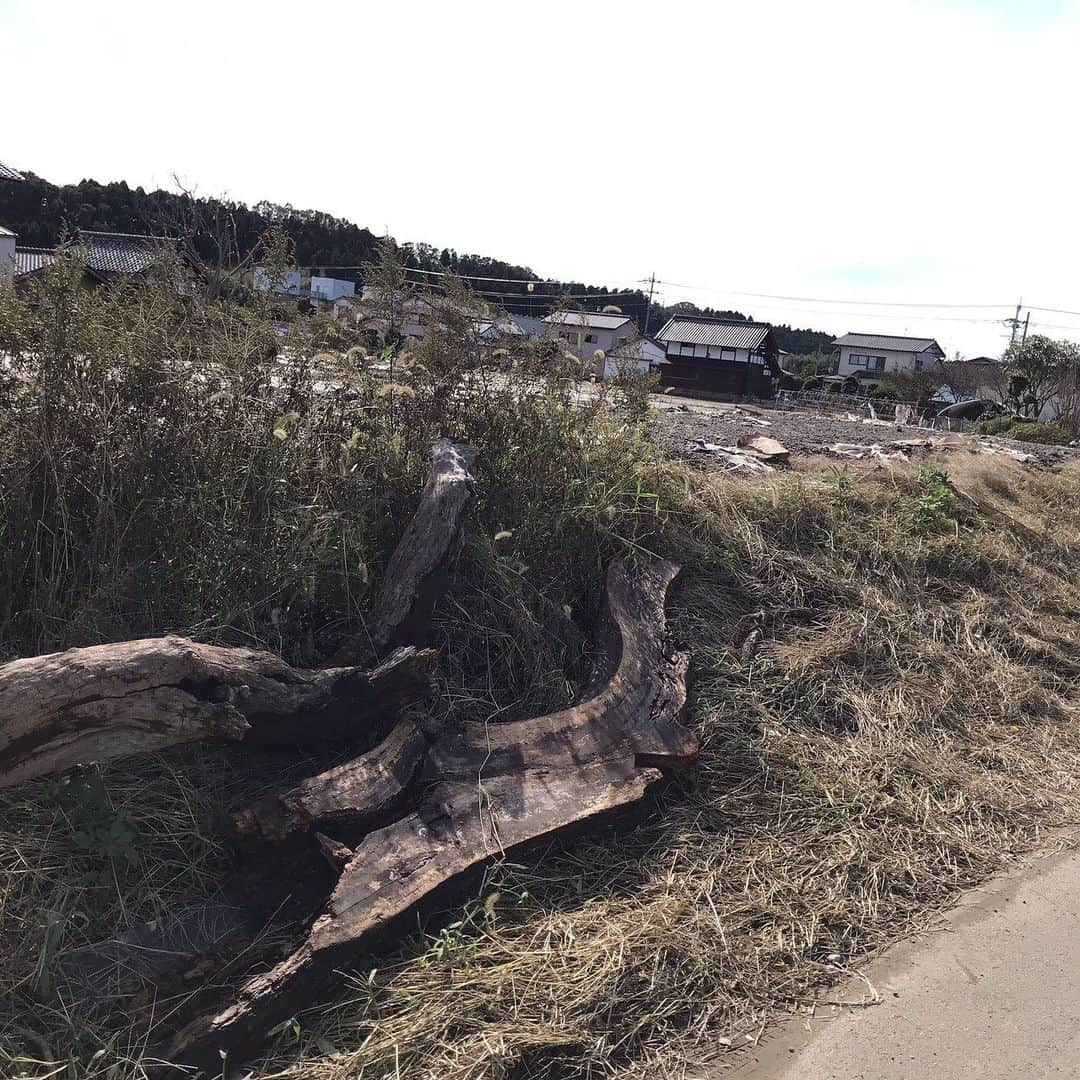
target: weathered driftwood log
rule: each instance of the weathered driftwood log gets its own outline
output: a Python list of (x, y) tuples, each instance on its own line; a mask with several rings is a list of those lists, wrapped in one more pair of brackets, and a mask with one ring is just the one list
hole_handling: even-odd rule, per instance
[(372, 730), (384, 731), (386, 721), (428, 696), (434, 652), (402, 647), (375, 669), (343, 668), (324, 670), (295, 669), (271, 653), (213, 646), (178, 637), (162, 637), (83, 648), (10, 662), (0, 667), (0, 788), (87, 762), (105, 761), (201, 739), (216, 739), (285, 742), (357, 738)]
[(378, 598), (365, 633), (351, 638), (339, 648), (333, 659), (335, 665), (356, 664), (371, 656), (381, 657), (392, 646), (405, 643), (424, 644), (430, 632), (430, 619), (433, 608), (446, 587), (449, 571), (459, 553), (462, 544), (464, 515), (473, 497), (473, 481), (469, 471), (478, 453), (474, 447), (440, 438), (433, 444), (431, 465), (417, 510), (389, 561)]
[(338, 884), (302, 946), (271, 970), (248, 981), (228, 1008), (194, 1020), (176, 1035), (164, 1057), (175, 1062), (220, 1069), (222, 1051), (232, 1062), (255, 1051), (273, 1025), (311, 1006), (360, 955), (397, 929), (401, 919), (423, 900), (443, 893), (489, 860), (535, 840), (599, 821), (640, 799), (664, 769), (686, 766), (696, 757), (697, 740), (679, 721), (685, 702), (686, 654), (669, 654), (665, 639), (664, 600), (677, 568), (669, 562), (656, 562), (639, 573), (620, 561), (609, 568), (601, 669), (581, 704), (544, 717), (500, 725), (469, 724), (426, 741), (419, 731), (401, 726), (372, 754), (307, 782), (281, 798), (266, 800), (237, 816), (242, 829), (271, 837), (343, 819), (372, 820), (402, 801), (413, 782), (415, 810), (367, 836), (354, 848), (320, 837), (319, 844), (331, 865), (342, 867)]

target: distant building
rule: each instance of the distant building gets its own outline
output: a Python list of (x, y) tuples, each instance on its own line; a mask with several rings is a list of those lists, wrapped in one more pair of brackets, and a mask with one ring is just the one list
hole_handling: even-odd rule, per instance
[(840, 351), (836, 375), (843, 377), (850, 376), (873, 382), (884, 374), (894, 372), (913, 372), (940, 365), (946, 355), (935, 339), (890, 335), (849, 333), (833, 341), (833, 346)]
[(568, 310), (557, 310), (544, 318), (543, 322), (551, 328), (555, 336), (561, 340), (565, 349), (584, 361), (591, 362), (599, 350), (606, 354), (637, 336), (636, 325), (630, 317), (621, 314), (588, 312)]
[(656, 371), (666, 362), (665, 349), (646, 337), (622, 343), (605, 356), (602, 367), (601, 378), (606, 379), (614, 378), (625, 372), (641, 375)]
[(312, 276), (310, 284), (310, 294), (313, 301), (320, 300), (328, 305), (341, 298), (354, 296), (356, 287), (354, 281), (318, 276)]
[(161, 245), (169, 241), (147, 235), (81, 230), (72, 247), (84, 253), (88, 273), (101, 282), (122, 278), (141, 277), (148, 273), (159, 261)]
[(767, 397), (773, 394), (773, 378), (779, 374), (778, 346), (771, 326), (767, 324), (680, 314), (669, 319), (656, 337), (665, 354), (665, 361), (660, 368), (662, 385), (684, 390), (699, 391), (721, 395)]
[(25, 177), (15, 170), (7, 166), (0, 162), (0, 181), (24, 181)]
[(301, 292), (301, 275), (299, 270), (283, 273), (260, 266), (255, 268), (253, 278), (253, 287), (256, 291), (267, 292), (272, 292), (277, 295), (300, 296)]
[(14, 278), (16, 270), (16, 234), (0, 225), (0, 281), (10, 282)]
[(118, 279), (136, 279), (144, 277), (158, 263), (161, 245), (169, 242), (160, 238), (144, 235), (81, 230), (76, 238), (55, 249), (15, 246), (13, 254), (14, 278), (18, 284), (37, 276), (63, 252), (75, 253), (85, 261), (84, 284), (91, 287)]

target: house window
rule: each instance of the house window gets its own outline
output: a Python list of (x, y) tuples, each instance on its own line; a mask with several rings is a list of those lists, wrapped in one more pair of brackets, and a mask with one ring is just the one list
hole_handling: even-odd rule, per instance
[(596, 343), (596, 334), (586, 334), (583, 340), (587, 343)]
[(882, 356), (877, 356), (862, 354), (849, 354), (848, 361), (851, 366), (864, 368), (869, 371), (883, 372), (885, 368), (886, 357)]
[(693, 343), (689, 343), (683, 342), (680, 346), (681, 355), (686, 356), (693, 356), (694, 354), (695, 347)]
[(725, 348), (721, 350), (721, 360), (727, 362), (736, 362), (736, 354), (735, 349)]

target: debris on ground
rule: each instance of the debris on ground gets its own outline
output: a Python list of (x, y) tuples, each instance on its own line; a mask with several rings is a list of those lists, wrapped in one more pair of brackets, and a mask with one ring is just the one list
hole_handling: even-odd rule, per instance
[(873, 458), (885, 460), (894, 459), (907, 461), (911, 458), (904, 448), (887, 449), (880, 444), (870, 444), (836, 443), (828, 447), (828, 452), (837, 456), (860, 459)]
[(787, 464), (790, 453), (786, 447), (775, 439), (765, 436), (754, 436), (740, 435), (737, 440), (737, 447), (754, 455), (772, 464)]
[(775, 471), (773, 466), (768, 464), (756, 455), (736, 446), (724, 446), (701, 439), (696, 439), (687, 444), (687, 450), (693, 453), (705, 453), (710, 455), (728, 470), (745, 470), (751, 472), (766, 473)]
[[(804, 410), (757, 410), (751, 415), (745, 407), (695, 401), (692, 405), (674, 400), (659, 414), (660, 430), (673, 453), (692, 458), (698, 467), (708, 470), (740, 469), (756, 472), (766, 471), (746, 464), (746, 438), (766, 432), (756, 421), (769, 419), (768, 436), (786, 448), (791, 462), (808, 455), (832, 455), (832, 447), (838, 443), (864, 447), (868, 458), (900, 450), (909, 455), (958, 452), (997, 454), (1037, 467), (1053, 467), (1070, 460), (1080, 460), (1076, 449), (1015, 441), (1003, 438), (901, 425), (856, 414), (826, 414)], [(765, 456), (755, 464), (776, 465)]]
[(760, 411), (744, 406), (736, 405), (732, 411), (742, 420), (761, 426), (772, 426), (772, 422), (761, 415)]

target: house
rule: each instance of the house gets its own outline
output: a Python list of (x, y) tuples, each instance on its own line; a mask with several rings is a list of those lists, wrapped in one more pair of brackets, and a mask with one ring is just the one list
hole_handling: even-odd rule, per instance
[(630, 317), (621, 314), (563, 310), (556, 310), (544, 318), (543, 322), (552, 329), (556, 337), (562, 341), (564, 349), (584, 361), (592, 361), (599, 350), (606, 354), (637, 336), (636, 325)]
[[(16, 233), (0, 225), (0, 282), (11, 282), (16, 274)], [(0, 162), (0, 181), (22, 182), (24, 178), (21, 174)]]
[(310, 294), (312, 302), (320, 302), (325, 306), (330, 306), (335, 301), (341, 298), (354, 296), (356, 287), (353, 281), (313, 275), (310, 281)]
[(641, 338), (620, 344), (613, 350), (606, 354), (602, 366), (601, 379), (613, 379), (624, 373), (643, 375), (660, 369), (660, 365), (667, 363), (664, 349), (648, 338)]
[(14, 279), (16, 268), (16, 234), (0, 225), (0, 281), (10, 282)]
[(72, 247), (81, 250), (85, 258), (87, 271), (97, 282), (106, 282), (122, 278), (135, 278), (145, 276), (159, 260), (160, 246), (168, 241), (147, 235), (81, 230)]
[(54, 249), (15, 246), (14, 251), (14, 278), (17, 283), (22, 283), (38, 275), (63, 252), (77, 253), (85, 262), (83, 285), (91, 287), (119, 279), (137, 279), (145, 276), (158, 261), (162, 239), (144, 235), (81, 230), (76, 238)]
[(836, 375), (843, 377), (853, 376), (873, 382), (883, 374), (893, 372), (915, 372), (941, 364), (945, 357), (944, 351), (934, 339), (891, 335), (849, 333), (833, 341), (833, 346), (840, 351)]
[(254, 268), (252, 286), (256, 291), (265, 292), (272, 292), (278, 295), (294, 296), (299, 297), (301, 293), (301, 275), (299, 270), (287, 272), (273, 271), (263, 266), (259, 266)]
[(778, 346), (771, 326), (762, 323), (679, 314), (669, 319), (656, 337), (666, 356), (660, 369), (662, 385), (684, 390), (693, 390), (722, 395), (766, 397), (773, 394), (773, 379), (779, 372)]

